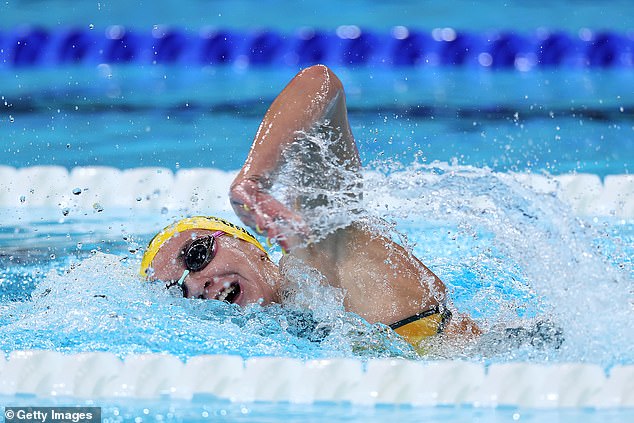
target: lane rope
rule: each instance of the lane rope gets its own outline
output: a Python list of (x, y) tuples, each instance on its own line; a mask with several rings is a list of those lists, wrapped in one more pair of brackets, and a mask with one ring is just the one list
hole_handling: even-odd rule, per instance
[[(185, 207), (203, 210), (232, 211), (228, 199), (229, 186), (235, 175), (235, 171), (226, 171), (210, 168), (180, 169), (175, 172), (167, 168), (143, 167), (122, 170), (110, 167), (79, 167), (69, 170), (59, 166), (39, 166), (16, 168), (0, 165), (0, 179), (2, 187), (0, 191), (0, 207), (25, 209), (39, 207), (47, 207), (72, 210), (92, 210), (97, 206), (135, 210), (158, 210)], [(608, 175), (603, 178), (593, 174), (565, 174), (550, 176), (528, 173), (500, 174), (502, 178), (511, 178), (528, 187), (537, 194), (557, 195), (570, 206), (575, 213), (581, 216), (606, 216), (629, 219), (634, 218), (634, 174)], [(434, 179), (434, 175), (421, 174), (416, 177)], [(371, 203), (373, 194), (369, 192), (366, 196)]]
[(355, 359), (326, 359), (302, 361), (290, 358), (264, 357), (244, 359), (238, 356), (210, 355), (192, 357), (185, 362), (175, 356), (166, 354), (133, 354), (121, 359), (112, 353), (100, 352), (66, 354), (50, 351), (31, 350), (10, 352), (7, 360), (0, 358), (0, 395), (34, 395), (41, 398), (66, 397), (99, 399), (108, 398), (166, 398), (191, 399), (198, 394), (210, 394), (220, 398), (243, 402), (257, 401), (302, 403), (329, 402), (346, 402), (365, 405), (390, 404), (406, 404), (418, 406), (463, 405), (482, 407), (517, 406), (541, 409), (578, 408), (612, 409), (634, 407), (634, 365), (615, 366), (607, 373), (598, 365), (577, 363), (538, 364), (517, 362), (486, 365), (461, 361), (424, 361), (373, 359), (365, 363)]
[(166, 26), (156, 26), (150, 30), (113, 25), (106, 28), (69, 28), (56, 30), (30, 26), (26, 26), (0, 31), (0, 68), (11, 69), (75, 65), (114, 64), (177, 64), (191, 66), (226, 65), (251, 66), (304, 66), (321, 63), (333, 66), (361, 66), (384, 67), (415, 66), (457, 66), (526, 71), (535, 68), (569, 67), (576, 68), (634, 68), (634, 32), (624, 32), (583, 30), (576, 34), (560, 30), (537, 30), (533, 32), (496, 31), (486, 32), (471, 32), (445, 28), (428, 30), (398, 26), (389, 31), (366, 30), (353, 25), (342, 26), (334, 30), (303, 28), (290, 33), (272, 30), (202, 29), (197, 32)]

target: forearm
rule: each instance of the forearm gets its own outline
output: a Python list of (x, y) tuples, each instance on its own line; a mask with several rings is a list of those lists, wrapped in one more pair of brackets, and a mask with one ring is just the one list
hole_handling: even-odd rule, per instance
[[(342, 85), (338, 78), (325, 66), (318, 65), (306, 69), (298, 74), (282, 91), (269, 108), (259, 128), (245, 163), (231, 185), (230, 198), (232, 206), (243, 222), (260, 232), (266, 232), (270, 238), (275, 238), (286, 249), (297, 244), (310, 232), (297, 210), (290, 210), (270, 195), (272, 180), (289, 154), (297, 154), (290, 148), (292, 144), (299, 145), (300, 140), (316, 136), (329, 135), (334, 141), (332, 149), (334, 156), (331, 165), (357, 170), (360, 166), (358, 152), (348, 124), (345, 97)], [(292, 159), (311, 160), (308, 156), (298, 155)]]
[[(267, 188), (266, 184), (281, 164), (283, 153), (295, 140), (298, 134), (309, 133), (318, 124), (326, 120), (332, 120), (331, 125), (341, 132), (344, 139), (352, 139), (347, 121), (343, 88), (338, 78), (326, 66), (314, 66), (300, 72), (284, 89), (271, 105), (259, 127), (247, 158), (241, 170), (232, 184), (232, 188), (246, 180), (259, 181), (262, 188)], [(352, 149), (351, 155), (357, 159), (356, 148), (353, 142), (346, 150)]]

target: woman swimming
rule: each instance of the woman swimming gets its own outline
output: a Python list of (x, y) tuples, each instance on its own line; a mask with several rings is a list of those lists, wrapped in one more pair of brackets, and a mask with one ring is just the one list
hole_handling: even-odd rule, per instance
[[(316, 65), (299, 72), (272, 103), (260, 125), (245, 163), (231, 185), (230, 198), (234, 210), (245, 224), (278, 243), (287, 253), (276, 266), (256, 239), (245, 230), (222, 219), (211, 217), (187, 218), (168, 226), (151, 241), (143, 257), (141, 272), (146, 277), (182, 286), (185, 297), (223, 300), (244, 306), (250, 303), (283, 303), (288, 281), (285, 275), (289, 263), (300, 261), (307, 267), (318, 270), (327, 284), (342, 290), (346, 310), (357, 314), (371, 323), (381, 322), (388, 325), (415, 346), (424, 338), (438, 334), (472, 337), (481, 334), (478, 326), (467, 316), (450, 311), (447, 290), (439, 278), (409, 251), (389, 238), (363, 213), (361, 195), (360, 157), (348, 122), (345, 96), (341, 81), (326, 66)], [(272, 192), (276, 183), (285, 187), (286, 202), (275, 198)]]

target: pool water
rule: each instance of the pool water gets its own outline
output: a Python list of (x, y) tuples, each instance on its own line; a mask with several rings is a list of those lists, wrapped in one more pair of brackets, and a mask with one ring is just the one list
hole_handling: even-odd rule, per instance
[(579, 0), (536, 0), (529, 2), (518, 0), (492, 0), (485, 3), (475, 3), (469, 0), (450, 0), (439, 3), (422, 2), (417, 0), (399, 0), (397, 7), (389, 3), (377, 3), (370, 0), (356, 0), (345, 3), (345, 7), (335, 7), (328, 1), (317, 2), (285, 0), (272, 0), (267, 8), (261, 8), (251, 0), (209, 3), (203, 0), (192, 0), (178, 5), (168, 0), (157, 0), (153, 8), (141, 3), (132, 5), (123, 1), (77, 3), (66, 0), (52, 0), (34, 7), (30, 3), (7, 2), (0, 5), (0, 12), (5, 16), (7, 25), (14, 26), (27, 23), (37, 25), (53, 26), (60, 25), (94, 25), (98, 28), (108, 25), (117, 24), (129, 26), (148, 27), (158, 24), (165, 24), (195, 29), (207, 26), (247, 29), (274, 28), (291, 31), (300, 26), (306, 26), (333, 29), (340, 25), (356, 24), (362, 27), (385, 29), (397, 25), (404, 25), (424, 28), (451, 27), (469, 30), (484, 31), (494, 28), (521, 30), (531, 30), (542, 27), (574, 31), (587, 27), (628, 31), (633, 28), (631, 9), (633, 4), (626, 0), (611, 0), (609, 8), (598, 3)]
[[(546, 421), (559, 422), (604, 422), (617, 423), (630, 421), (634, 414), (633, 410), (605, 410), (600, 412), (572, 409), (539, 411), (512, 407), (488, 408), (466, 407), (432, 407), (428, 408), (401, 406), (355, 407), (342, 403), (299, 404), (242, 403), (218, 400), (214, 398), (202, 396), (191, 401), (164, 400), (158, 401), (145, 401), (143, 406), (139, 407), (136, 401), (120, 400), (115, 403), (107, 402), (69, 402), (74, 405), (101, 406), (104, 421), (114, 422), (141, 421), (176, 421), (199, 422), (219, 421), (226, 422), (246, 422), (253, 423), (282, 421), (289, 422), (318, 421), (359, 421), (377, 423), (394, 420), (412, 422), (423, 421), (455, 423), (467, 421), (492, 423), (518, 421), (537, 423)], [(44, 406), (69, 405), (68, 401), (49, 401), (43, 403)], [(12, 401), (6, 401), (7, 406), (13, 405)]]
[[(549, 319), (564, 329), (566, 341), (562, 348), (489, 350), (453, 352), (449, 356), (497, 362), (511, 359), (588, 362), (606, 367), (630, 363), (634, 357), (630, 336), (633, 225), (630, 220), (609, 218), (587, 220), (579, 217), (557, 197), (533, 192), (510, 175), (474, 167), (436, 163), (432, 165), (412, 165), (391, 173), (368, 172), (366, 176), (366, 204), (371, 213), (392, 223), (408, 239), (401, 239), (451, 288), (456, 309), (471, 313), (486, 328), (529, 325), (536, 319)], [(199, 212), (197, 206), (132, 212), (103, 204), (102, 211), (54, 208), (17, 211), (18, 220), (6, 219), (3, 223), (3, 283), (2, 344), (5, 351), (40, 348), (71, 352), (103, 350), (123, 355), (134, 352), (168, 352), (185, 359), (202, 353), (237, 354), (246, 358), (265, 355), (301, 358), (414, 356), (408, 346), (373, 329), (354, 316), (343, 313), (343, 306), (337, 294), (317, 285), (317, 279), (299, 277), (307, 296), (296, 301), (291, 309), (310, 309), (317, 323), (330, 328), (326, 338), (302, 330), (304, 318), (289, 314), (288, 308), (254, 306), (244, 310), (222, 303), (173, 297), (161, 287), (139, 282), (137, 274), (140, 252), (155, 231), (178, 216)], [(362, 331), (374, 348), (365, 348), (348, 335), (352, 330)], [(609, 308), (609, 330), (605, 330), (606, 321), (595, 318)], [(210, 213), (230, 217), (227, 209), (211, 207)], [(228, 185), (232, 173), (227, 173), (221, 184)], [(272, 249), (273, 256), (279, 258), (279, 249)]]
[[(634, 161), (634, 96), (632, 68), (540, 68), (526, 72), (465, 67), (426, 66), (410, 68), (334, 67), (346, 88), (351, 123), (365, 167), (365, 201), (369, 214), (386, 222), (386, 231), (412, 249), (449, 287), (456, 310), (469, 313), (491, 334), (476, 345), (440, 350), (431, 345), (429, 357), (419, 358), (406, 343), (344, 311), (339, 294), (318, 285), (312, 274), (296, 274), (301, 290), (288, 307), (250, 307), (244, 310), (224, 303), (176, 298), (157, 285), (139, 282), (137, 270), (143, 249), (157, 229), (182, 216), (203, 213), (235, 219), (224, 197), (231, 179), (244, 160), (260, 120), (272, 100), (297, 70), (292, 67), (125, 65), (100, 64), (19, 69), (0, 67), (0, 176), (0, 277), (0, 348), (6, 353), (30, 349), (73, 353), (107, 351), (122, 357), (145, 353), (167, 353), (186, 360), (203, 355), (235, 355), (246, 359), (264, 356), (305, 360), (353, 358), (365, 363), (377, 358), (448, 359), (490, 365), (519, 362), (543, 364), (590, 363), (607, 372), (620, 365), (634, 365), (633, 293), (634, 217), (619, 208), (599, 214), (581, 213), (565, 201), (561, 186), (550, 193), (524, 182), (527, 175), (539, 175), (556, 187), (559, 175), (595, 174), (605, 182), (610, 176), (631, 174)], [(247, 1), (208, 4), (200, 1), (134, 9), (126, 2), (71, 4), (64, 0), (39, 5), (2, 3), (3, 33), (26, 22), (52, 28), (75, 26), (102, 31), (112, 23), (147, 28), (167, 22), (192, 32), (209, 25), (247, 30), (263, 26), (293, 32), (299, 24), (277, 13), (281, 8), (303, 18), (301, 24), (328, 29), (349, 23), (388, 32), (394, 24), (431, 28), (448, 26), (482, 32), (495, 28), (531, 31), (543, 26), (581, 33), (589, 26), (628, 33), (633, 27), (630, 2), (616, 1), (607, 6), (585, 2), (489, 2), (485, 5), (459, 0), (436, 5), (411, 0), (377, 6), (367, 1), (350, 2), (343, 8), (282, 0), (258, 13), (244, 13), (254, 6)], [(337, 402), (305, 404), (230, 401), (200, 394), (189, 401), (176, 399), (116, 399), (39, 398), (21, 395), (0, 397), (3, 405), (99, 405), (108, 421), (463, 421), (633, 421), (632, 409), (539, 409), (504, 406), (367, 406)], [(118, 169), (162, 168), (143, 173), (163, 176), (170, 188), (132, 191), (125, 186), (96, 203), (84, 200), (105, 186), (69, 186), (39, 179), (57, 193), (43, 200), (26, 179), (13, 178), (20, 170), (53, 165), (68, 169), (94, 166), (106, 176)], [(564, 342), (500, 342), (504, 328), (531, 327), (544, 320), (563, 330)], [(191, 192), (178, 176), (190, 171), (216, 171), (210, 191), (173, 202), (174, 191)], [(278, 260), (281, 251), (273, 246), (271, 253)], [(380, 13), (366, 13), (370, 7), (380, 8)]]
[[(634, 157), (634, 94), (621, 87), (634, 85), (634, 74), (626, 69), (600, 70), (555, 70), (527, 72), (501, 71), (493, 73), (471, 69), (403, 68), (396, 72), (388, 70), (334, 68), (346, 87), (352, 128), (359, 144), (363, 161), (367, 164), (375, 160), (401, 161), (405, 166), (415, 160), (429, 162), (434, 160), (485, 167), (498, 171), (565, 173), (582, 172), (600, 175), (630, 173)], [(15, 82), (3, 88), (4, 116), (2, 127), (7, 141), (1, 164), (18, 167), (42, 165), (77, 166), (113, 166), (122, 169), (141, 166), (158, 166), (171, 169), (201, 167), (235, 170), (241, 166), (261, 118), (272, 100), (293, 75), (294, 69), (251, 69), (247, 72), (228, 67), (193, 69), (165, 66), (133, 67), (104, 65), (99, 67), (22, 72), (16, 76)]]
[[(367, 168), (365, 177), (366, 205), (371, 214), (386, 220), (408, 238), (403, 240), (449, 286), (457, 310), (470, 313), (493, 335), (474, 347), (452, 350), (432, 350), (430, 358), (457, 358), (486, 363), (525, 361), (540, 363), (585, 362), (609, 368), (634, 362), (634, 333), (631, 327), (634, 236), (632, 216), (580, 216), (558, 197), (531, 189), (513, 175), (531, 173), (591, 172), (601, 176), (628, 173), (634, 157), (632, 99), (619, 89), (633, 77), (627, 72), (571, 72), (478, 74), (458, 70), (437, 75), (432, 71), (382, 72), (340, 69), (339, 73), (348, 91), (351, 123)], [(345, 312), (337, 294), (318, 286), (310, 277), (302, 279), (305, 295), (286, 308), (253, 306), (244, 310), (223, 303), (175, 298), (160, 287), (139, 282), (136, 272), (142, 250), (156, 229), (181, 216), (202, 212), (232, 218), (224, 198), (203, 208), (194, 201), (146, 209), (119, 207), (114, 197), (97, 207), (29, 206), (31, 194), (24, 191), (22, 204), (5, 210), (1, 222), (0, 344), (5, 352), (41, 348), (62, 352), (109, 351), (122, 357), (136, 353), (170, 353), (184, 360), (204, 354), (232, 354), (246, 358), (268, 356), (308, 359), (355, 357), (363, 360), (388, 357), (418, 358), (407, 344)], [(158, 166), (174, 172), (201, 166), (219, 171), (216, 189), (222, 194), (239, 167), (266, 106), (290, 76), (290, 71), (258, 70), (242, 74), (229, 69), (185, 70), (170, 67), (150, 69), (151, 79), (141, 69), (115, 67), (91, 71), (71, 69), (26, 73), (4, 93), (12, 119), (2, 125), (7, 140), (2, 164), (19, 168), (40, 165), (121, 167)], [(290, 405), (271, 406), (277, 419), (298, 415), (305, 418), (322, 413), (380, 421), (388, 414), (402, 414), (407, 418), (471, 418), (485, 420), (531, 419), (531, 410), (454, 408), (363, 408), (330, 404), (297, 409)], [(227, 418), (257, 419), (271, 410), (265, 405), (224, 403), (205, 400), (169, 405), (147, 402), (147, 413), (133, 405), (103, 403), (116, 421), (133, 415), (168, 416), (194, 420), (224, 413)], [(506, 327), (530, 327), (540, 320), (552, 322), (566, 334), (562, 346), (501, 343), (495, 336)], [(576, 411), (547, 417), (575, 420)], [(547, 82), (560, 88), (557, 92), (539, 88)], [(91, 186), (81, 187), (77, 198), (90, 193)], [(154, 93), (150, 103), (143, 92)], [(154, 200), (161, 205), (160, 191)]]

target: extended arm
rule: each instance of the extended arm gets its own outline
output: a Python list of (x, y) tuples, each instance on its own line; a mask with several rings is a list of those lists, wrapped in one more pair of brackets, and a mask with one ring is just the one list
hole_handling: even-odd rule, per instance
[(273, 102), (260, 125), (247, 158), (241, 170), (231, 185), (230, 197), (233, 208), (243, 222), (259, 232), (266, 232), (268, 237), (276, 239), (284, 249), (289, 250), (300, 243), (309, 231), (301, 216), (272, 197), (269, 193), (273, 177), (279, 170), (283, 162), (283, 153), (302, 136), (321, 131), (325, 125), (336, 136), (338, 146), (336, 150), (338, 165), (354, 170), (361, 166), (356, 146), (348, 123), (344, 91), (341, 82), (327, 67), (317, 64), (298, 73)]

